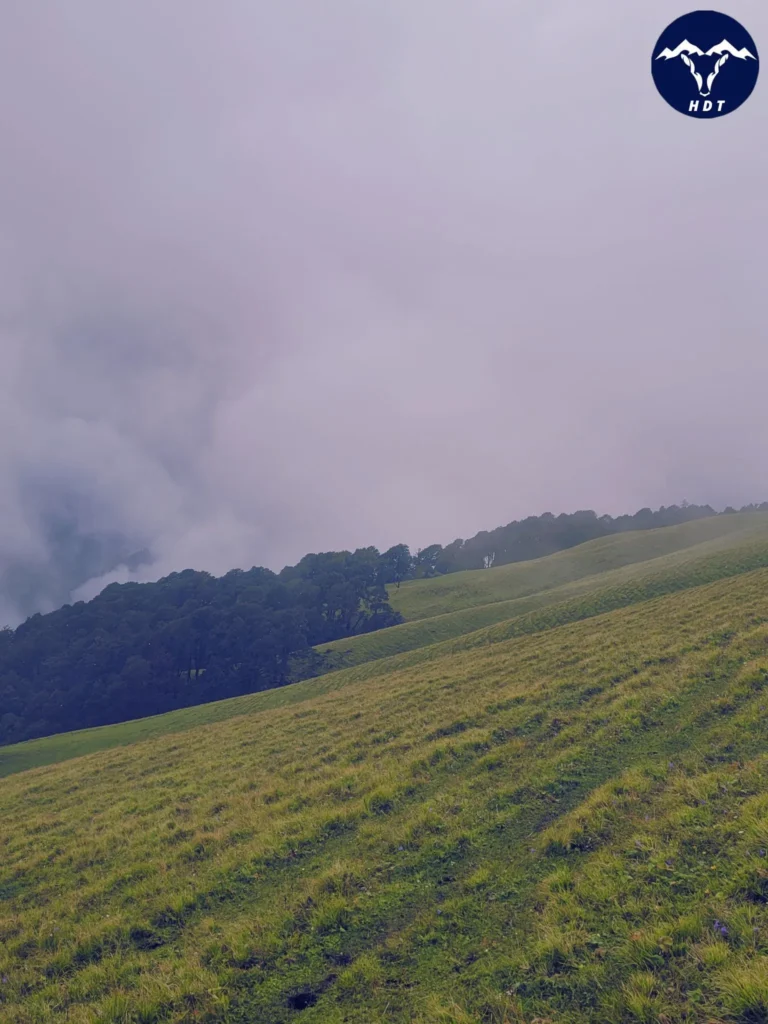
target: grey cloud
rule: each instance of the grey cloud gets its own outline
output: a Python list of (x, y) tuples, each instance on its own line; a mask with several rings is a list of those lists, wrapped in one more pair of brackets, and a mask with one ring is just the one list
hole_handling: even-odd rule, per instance
[[(764, 322), (766, 156), (759, 132), (767, 110), (762, 80), (743, 110), (705, 125), (667, 109), (650, 81), (650, 51), (663, 26), (679, 14), (661, 0), (641, 4), (407, 0), (378, 5), (348, 0), (205, 3), (199, 0), (107, 5), (91, 0), (5, 10), (0, 52), (0, 343), (4, 363), (0, 384), (0, 567), (33, 573), (40, 608), (64, 599), (64, 591), (90, 597), (108, 578), (148, 578), (189, 565), (220, 573), (235, 565), (282, 565), (313, 549), (446, 541), (531, 513), (589, 507), (613, 513), (680, 500), (738, 503), (765, 499)], [(761, 46), (768, 24), (764, 6), (745, 1), (735, 10)], [(125, 560), (145, 548), (152, 561), (131, 571)], [(25, 614), (7, 591), (0, 615)], [(79, 558), (89, 538), (101, 554)]]

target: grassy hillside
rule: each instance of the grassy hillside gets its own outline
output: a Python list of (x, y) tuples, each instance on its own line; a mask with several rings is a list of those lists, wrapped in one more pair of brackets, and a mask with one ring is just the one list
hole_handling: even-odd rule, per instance
[[(768, 517), (761, 517), (759, 522), (708, 541), (685, 547), (677, 551), (594, 575), (586, 575), (571, 582), (510, 600), (501, 600), (413, 621), (385, 629), (320, 645), (316, 648), (333, 659), (334, 667), (352, 666), (427, 646), (470, 633), (490, 625), (527, 615), (534, 610), (567, 602), (583, 611), (576, 618), (595, 613), (587, 610), (595, 605), (602, 611), (754, 569), (768, 564)], [(563, 561), (560, 554), (539, 561), (542, 573), (549, 573), (551, 560)], [(587, 595), (595, 596), (605, 591), (606, 600), (588, 601)], [(633, 536), (629, 547), (636, 555), (640, 550)], [(583, 567), (590, 565), (581, 555), (578, 564)], [(496, 590), (496, 583), (490, 580), (491, 589)]]
[(0, 1020), (27, 1023), (48, 1021), (393, 1022), (479, 1024), (483, 1022), (764, 1021), (768, 1014), (768, 568), (530, 635), (470, 646), (466, 636), (411, 667), (376, 663), (333, 675), (344, 690), (323, 693), (333, 676), (275, 692), (282, 700), (304, 688), (302, 703), (252, 705), (251, 713), (8, 777), (0, 789)]
[[(755, 569), (768, 564), (768, 516), (733, 516), (723, 522), (739, 521), (738, 527), (715, 538), (645, 562), (632, 564), (521, 598), (424, 619), (320, 648), (335, 648), (345, 668), (314, 680), (255, 694), (187, 708), (157, 716), (114, 725), (51, 736), (0, 748), (0, 777), (85, 754), (137, 742), (147, 738), (173, 734), (256, 711), (296, 704), (316, 695), (471, 648), (538, 632), (652, 598)], [(636, 542), (648, 533), (609, 539), (629, 539), (623, 553), (657, 550), (659, 538), (648, 549)], [(666, 547), (687, 537), (671, 527), (672, 538), (663, 538)], [(540, 573), (551, 579), (550, 558), (539, 560)], [(596, 563), (581, 553), (574, 562), (582, 567)], [(497, 570), (481, 574), (487, 579)]]
[(598, 539), (540, 559), (515, 563), (488, 570), (476, 570), (405, 583), (398, 589), (390, 588), (390, 604), (409, 621), (427, 618), (463, 609), (526, 596), (582, 578), (613, 570), (622, 566), (662, 556), (704, 542), (732, 536), (745, 530), (756, 536), (768, 537), (768, 513), (744, 513), (697, 520), (674, 527), (628, 533)]
[(166, 737), (210, 724), (226, 721), (252, 712), (285, 707), (300, 703), (308, 699), (340, 688), (348, 681), (358, 681), (352, 672), (344, 671), (284, 687), (178, 710), (164, 714), (118, 724), (50, 736), (0, 748), (0, 778), (9, 775), (115, 747), (133, 744), (146, 739)]

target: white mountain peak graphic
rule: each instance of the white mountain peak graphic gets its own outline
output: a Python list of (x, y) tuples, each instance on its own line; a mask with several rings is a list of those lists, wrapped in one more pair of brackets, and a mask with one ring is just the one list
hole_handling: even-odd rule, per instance
[(740, 59), (757, 59), (746, 47), (738, 50), (725, 38), (718, 44), (710, 48), (705, 54), (709, 56), (716, 54), (720, 55), (726, 52)]
[(704, 52), (698, 47), (691, 43), (685, 39), (673, 49), (666, 48), (658, 55), (656, 59), (664, 58), (668, 59), (676, 57), (683, 53), (700, 55), (703, 56)]
[(657, 55), (656, 59), (670, 59), (678, 57), (682, 54), (704, 56), (720, 55), (727, 53), (740, 59), (757, 59), (747, 48), (737, 49), (726, 39), (705, 51), (685, 39), (673, 49), (666, 48)]

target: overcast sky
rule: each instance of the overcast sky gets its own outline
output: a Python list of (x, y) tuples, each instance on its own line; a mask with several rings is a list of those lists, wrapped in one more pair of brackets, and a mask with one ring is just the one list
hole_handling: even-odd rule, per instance
[[(113, 534), (153, 555), (139, 579), (193, 566), (219, 574), (234, 566), (279, 568), (312, 550), (447, 542), (527, 515), (589, 508), (614, 514), (687, 499), (721, 506), (768, 499), (767, 343), (768, 87), (762, 78), (748, 103), (731, 116), (703, 122), (677, 114), (656, 93), (650, 74), (652, 48), (665, 25), (688, 10), (668, 0), (278, 0), (117, 0), (3, 4), (0, 44), (0, 564), (51, 566), (50, 518), (70, 515), (82, 536)], [(762, 47), (768, 47), (768, 7), (760, 0), (728, 4)], [(91, 580), (80, 593), (89, 596), (105, 583)], [(11, 593), (0, 611), (17, 616)]]

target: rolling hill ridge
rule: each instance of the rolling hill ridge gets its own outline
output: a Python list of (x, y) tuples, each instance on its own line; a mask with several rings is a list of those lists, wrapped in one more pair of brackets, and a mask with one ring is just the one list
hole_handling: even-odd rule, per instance
[[(427, 597), (430, 607), (455, 607), (469, 592), (470, 606), (320, 647), (334, 652), (340, 663), (336, 670), (315, 679), (120, 724), (72, 732), (0, 748), (0, 776), (153, 736), (182, 731), (261, 709), (298, 703), (318, 693), (339, 689), (372, 676), (410, 666), (475, 646), (483, 646), (499, 637), (531, 634), (564, 623), (764, 566), (768, 560), (768, 513), (750, 513), (605, 538), (535, 561), (406, 584), (392, 591), (419, 615), (430, 588), (439, 591), (435, 598)], [(471, 585), (463, 586), (459, 576), (471, 577)]]

